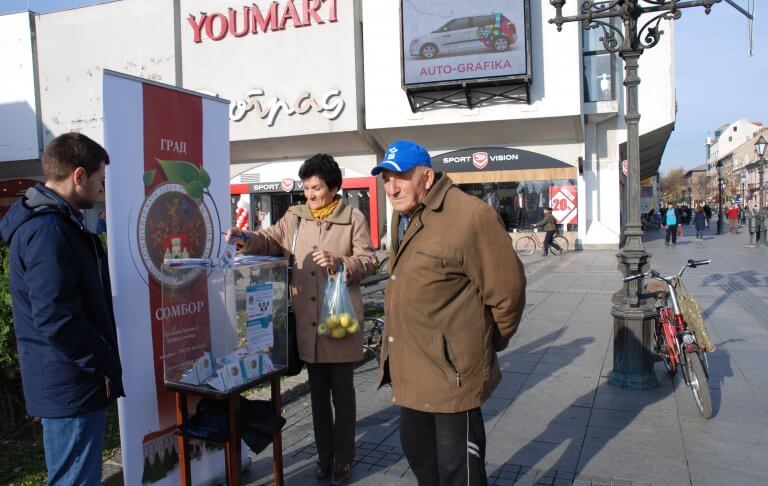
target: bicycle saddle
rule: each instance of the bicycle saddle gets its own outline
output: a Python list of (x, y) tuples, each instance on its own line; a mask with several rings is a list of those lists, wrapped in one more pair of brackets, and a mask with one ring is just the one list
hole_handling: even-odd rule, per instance
[(657, 298), (664, 298), (668, 296), (669, 292), (669, 285), (667, 282), (658, 280), (652, 280), (645, 284), (646, 291), (650, 293), (655, 294)]

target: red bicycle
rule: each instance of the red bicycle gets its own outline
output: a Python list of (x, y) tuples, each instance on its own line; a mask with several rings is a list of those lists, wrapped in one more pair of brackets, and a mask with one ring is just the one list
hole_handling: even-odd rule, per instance
[(679, 368), (682, 372), (685, 384), (690, 388), (700, 414), (705, 418), (712, 417), (712, 405), (709, 386), (708, 364), (705, 352), (698, 343), (695, 332), (687, 326), (680, 306), (676, 287), (686, 269), (708, 264), (711, 260), (697, 260), (689, 259), (677, 275), (663, 276), (654, 270), (641, 274), (626, 277), (624, 281), (630, 281), (649, 277), (654, 280), (647, 283), (645, 287), (646, 291), (655, 294), (658, 299), (658, 312), (655, 328), (655, 352), (663, 361), (670, 376), (674, 376)]

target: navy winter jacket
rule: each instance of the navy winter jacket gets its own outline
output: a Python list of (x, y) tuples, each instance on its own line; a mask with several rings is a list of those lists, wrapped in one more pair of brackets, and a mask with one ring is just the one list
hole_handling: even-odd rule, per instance
[(706, 225), (706, 216), (703, 210), (702, 211), (698, 211), (695, 213), (694, 220), (695, 227), (697, 230), (701, 230), (705, 229)]
[(118, 351), (107, 263), (101, 241), (84, 227), (81, 214), (56, 193), (38, 183), (13, 205), (0, 223), (0, 236), (10, 247), (10, 281), (15, 332), (21, 364), (22, 382), (28, 415), (40, 417), (67, 417), (102, 408), (119, 396), (123, 396), (122, 371)]

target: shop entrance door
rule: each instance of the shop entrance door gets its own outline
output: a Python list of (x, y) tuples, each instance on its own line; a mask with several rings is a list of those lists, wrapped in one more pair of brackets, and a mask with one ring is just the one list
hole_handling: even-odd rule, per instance
[(271, 195), (271, 204), (272, 220), (274, 225), (281, 218), (291, 206), (307, 203), (303, 193), (280, 193)]
[(343, 198), (346, 204), (358, 209), (365, 215), (366, 221), (370, 224), (369, 218), (370, 214), (370, 197), (368, 189), (345, 189), (343, 193)]

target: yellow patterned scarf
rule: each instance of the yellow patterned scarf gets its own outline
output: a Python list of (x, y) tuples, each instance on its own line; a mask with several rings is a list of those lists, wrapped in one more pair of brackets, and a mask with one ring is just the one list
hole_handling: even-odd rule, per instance
[(335, 198), (330, 204), (322, 208), (318, 209), (312, 209), (310, 208), (312, 215), (315, 220), (322, 220), (329, 216), (338, 206), (341, 200), (340, 198)]

